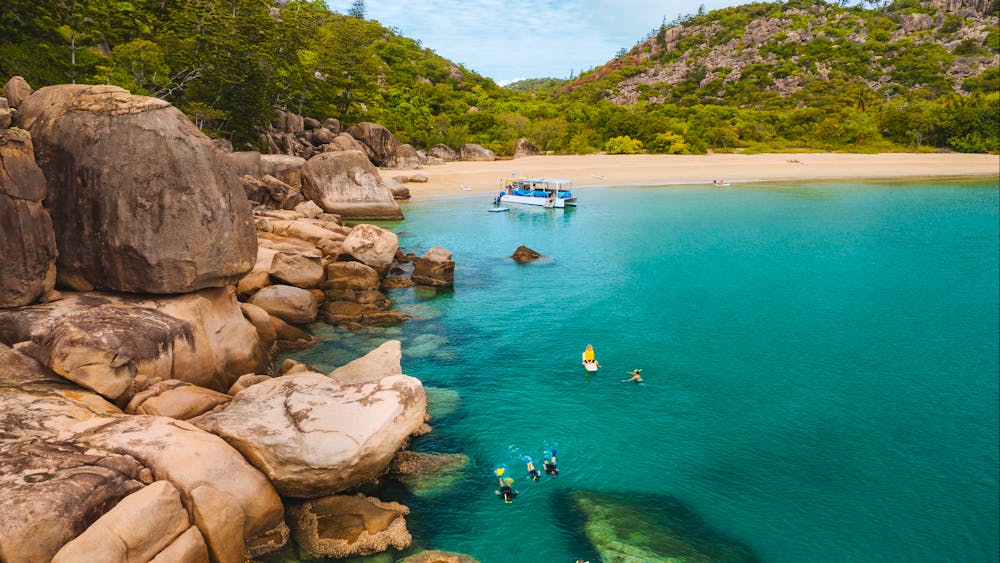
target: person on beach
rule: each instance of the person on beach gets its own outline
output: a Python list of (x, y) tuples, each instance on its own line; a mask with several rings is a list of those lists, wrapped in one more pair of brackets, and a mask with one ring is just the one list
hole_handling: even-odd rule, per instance
[(523, 458), (526, 463), (529, 478), (537, 482), (540, 480), (541, 473), (534, 467), (533, 462), (531, 458), (527, 456)]
[(558, 468), (556, 464), (556, 450), (553, 448), (551, 458), (547, 458), (543, 460), (543, 468), (546, 474), (552, 477), (557, 476), (559, 472)]
[(642, 383), (643, 380), (640, 374), (641, 369), (635, 369), (630, 372), (626, 373), (630, 373), (631, 377), (627, 379), (622, 380), (622, 382), (629, 382), (634, 381), (637, 383)]

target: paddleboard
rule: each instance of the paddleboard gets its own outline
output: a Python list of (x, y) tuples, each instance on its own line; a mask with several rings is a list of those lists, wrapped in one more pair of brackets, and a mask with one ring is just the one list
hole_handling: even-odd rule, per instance
[(591, 348), (591, 356), (589, 359), (586, 351), (582, 353), (582, 364), (586, 371), (591, 372), (598, 372), (598, 363), (595, 361), (587, 361), (589, 360), (593, 360), (593, 353)]
[(492, 213), (509, 211), (509, 208), (503, 207), (492, 207), (494, 208), (489, 208), (488, 211)]

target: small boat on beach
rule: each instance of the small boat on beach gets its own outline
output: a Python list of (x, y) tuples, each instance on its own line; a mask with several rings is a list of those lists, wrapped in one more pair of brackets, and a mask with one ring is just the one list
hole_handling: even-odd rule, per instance
[(462, 189), (464, 191), (472, 191), (472, 189), (471, 187), (464, 184), (460, 184), (460, 189)]
[(535, 178), (504, 179), (502, 186), (502, 190), (498, 196), (500, 204), (515, 204), (539, 206), (549, 208), (575, 207), (578, 201), (571, 191), (572, 184), (571, 180), (565, 179)]
[(495, 213), (502, 212), (506, 212), (510, 210), (509, 208), (500, 206), (496, 206), (498, 207), (493, 207), (488, 209), (488, 212)]
[(592, 174), (592, 177), (602, 180), (606, 180), (607, 178), (607, 177), (602, 175)]

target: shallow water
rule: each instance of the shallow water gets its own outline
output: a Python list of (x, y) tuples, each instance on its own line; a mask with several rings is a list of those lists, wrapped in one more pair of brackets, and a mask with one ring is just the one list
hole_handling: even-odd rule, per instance
[[(418, 318), (396, 328), (353, 335), (322, 327), (325, 343), (295, 356), (327, 371), (390, 337), (404, 341), (404, 371), (431, 386), (454, 389), (461, 398), (431, 422), (435, 431), (412, 445), (423, 452), (464, 452), (473, 458), (466, 476), (449, 494), (437, 498), (397, 497), (411, 507), (410, 530), (423, 546), (471, 554), (485, 562), (598, 560), (582, 533), (580, 517), (566, 505), (567, 493), (579, 489), (608, 493), (623, 501), (671, 497), (695, 513), (715, 532), (746, 546), (762, 561), (997, 561), (998, 550), (998, 326), (998, 185), (994, 182), (940, 182), (915, 184), (773, 184), (748, 186), (579, 188), (580, 208), (556, 211), (513, 206), (509, 213), (486, 213), (490, 196), (464, 194), (405, 203), (406, 221), (391, 225), (404, 249), (419, 253), (436, 244), (450, 249), (457, 263), (455, 291), (395, 290), (390, 296)], [(560, 476), (528, 483), (521, 456), (539, 461), (550, 447), (559, 449)], [(504, 467), (522, 494), (509, 506), (494, 497), (497, 467)], [(578, 359), (587, 343), (593, 344), (602, 367), (597, 375), (585, 376)], [(507, 258), (522, 243), (547, 257), (521, 266)], [(643, 368), (644, 385), (621, 382), (632, 368)]]

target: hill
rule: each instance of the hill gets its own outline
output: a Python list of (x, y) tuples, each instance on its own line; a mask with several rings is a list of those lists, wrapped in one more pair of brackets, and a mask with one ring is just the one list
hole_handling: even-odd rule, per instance
[(560, 153), (615, 152), (698, 153), (708, 151), (836, 150), (861, 152), (947, 149), (971, 152), (1000, 151), (1000, 37), (997, 0), (867, 0), (866, 8), (809, 0), (748, 4), (664, 21), (618, 57), (571, 80), (531, 79), (503, 87), (375, 22), (330, 11), (321, 0), (163, 0), (39, 2), (35, 0), (7, 0), (0, 4), (0, 77), (23, 75), (35, 87), (67, 82), (111, 83), (171, 101), (210, 134), (261, 148), (260, 135), (276, 109), (320, 119), (335, 118), (348, 125), (362, 121), (377, 121), (417, 148), (476, 142), (502, 155), (512, 155), (517, 138), (526, 137), (540, 150)]

